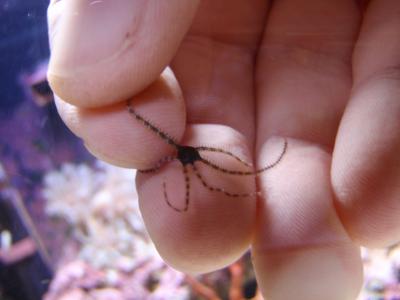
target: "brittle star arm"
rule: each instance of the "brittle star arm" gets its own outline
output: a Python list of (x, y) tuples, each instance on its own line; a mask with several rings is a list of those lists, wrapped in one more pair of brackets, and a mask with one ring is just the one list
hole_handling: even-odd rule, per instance
[(248, 167), (252, 167), (252, 164), (249, 163), (243, 160), (242, 159), (231, 152), (227, 151), (226, 150), (212, 147), (201, 146), (199, 147), (195, 147), (196, 150), (201, 151), (219, 152), (220, 153), (226, 154), (232, 157), (243, 164)]
[(178, 143), (171, 137), (166, 133), (162, 131), (147, 120), (135, 111), (131, 104), (131, 100), (127, 100), (127, 106), (129, 113), (133, 115), (135, 119), (139, 121), (143, 124), (149, 129), (159, 136), (165, 141), (176, 148), (178, 147)]
[(284, 138), (284, 143), (283, 148), (281, 152), (279, 157), (273, 162), (269, 164), (262, 168), (255, 171), (256, 174), (259, 174), (263, 172), (276, 166), (282, 159), (287, 151), (288, 143), (288, 142), (286, 138)]
[(172, 208), (174, 210), (178, 212), (185, 212), (188, 210), (190, 197), (190, 179), (188, 175), (188, 171), (186, 166), (184, 164), (183, 167), (183, 172), (185, 183), (185, 203), (183, 208), (178, 208), (173, 205), (169, 200), (169, 199), (166, 186), (166, 182), (164, 180), (163, 185), (163, 191), (165, 200), (168, 206)]
[(158, 171), (159, 169), (167, 163), (172, 161), (177, 157), (173, 156), (167, 156), (165, 157), (164, 157), (160, 160), (157, 163), (154, 167), (148, 169), (144, 169), (138, 170), (139, 172), (144, 173), (150, 173)]
[(248, 197), (253, 196), (257, 194), (257, 192), (253, 193), (233, 193), (225, 190), (225, 189), (213, 186), (212, 186), (206, 182), (206, 181), (200, 173), (195, 164), (192, 164), (192, 167), (194, 172), (197, 177), (201, 182), (204, 187), (211, 191), (215, 191), (223, 193), (227, 196), (232, 197)]
[(260, 169), (258, 169), (254, 171), (244, 171), (230, 170), (219, 166), (213, 163), (206, 159), (202, 158), (199, 160), (203, 163), (207, 165), (216, 170), (232, 175), (257, 175), (265, 171), (274, 167), (281, 161), (287, 150), (287, 147), (288, 143), (286, 138), (285, 137), (283, 148), (279, 156), (275, 161)]

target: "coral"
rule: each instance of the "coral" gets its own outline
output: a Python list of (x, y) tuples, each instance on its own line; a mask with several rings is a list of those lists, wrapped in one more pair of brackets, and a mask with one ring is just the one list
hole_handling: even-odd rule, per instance
[(189, 291), (184, 283), (185, 275), (166, 266), (156, 251), (146, 232), (139, 212), (134, 180), (135, 173), (131, 170), (122, 169), (98, 162), (94, 168), (84, 164), (77, 165), (67, 164), (63, 165), (60, 170), (47, 173), (44, 178), (43, 194), (47, 201), (45, 210), (48, 215), (54, 218), (63, 218), (70, 226), (71, 238), (79, 243), (78, 258), (71, 262), (61, 265), (45, 299), (160, 299), (188, 299)]
[[(239, 300), (245, 299), (243, 288), (247, 283), (255, 282), (248, 256), (224, 270), (197, 277), (182, 274), (168, 267), (158, 255), (146, 232), (138, 207), (137, 196), (134, 185), (135, 171), (113, 167), (104, 163), (97, 162), (94, 167), (84, 164), (64, 164), (60, 170), (50, 172), (45, 175), (43, 193), (47, 200), (46, 213), (54, 218), (62, 218), (70, 225), (71, 238), (79, 245), (77, 251), (72, 247), (64, 247), (76, 255), (68, 255), (75, 258), (66, 263), (63, 260), (44, 300), (93, 299), (127, 299), (131, 300), (142, 299), (156, 300), (169, 299), (203, 299), (218, 300), (222, 299)], [(398, 245), (387, 249), (379, 250), (362, 249), (365, 272), (365, 287), (357, 300), (400, 300), (400, 248)], [(262, 300), (262, 296), (253, 287), (247, 298)]]
[(49, 216), (65, 219), (71, 227), (71, 233), (73, 238), (80, 242), (82, 247), (79, 254), (80, 258), (88, 262), (97, 268), (106, 268), (121, 264), (128, 265), (137, 257), (143, 259), (157, 255), (147, 235), (138, 209), (137, 196), (134, 186), (134, 171), (113, 167), (104, 163), (98, 163), (96, 169), (84, 164), (77, 165), (67, 164), (63, 165), (59, 171), (49, 172), (44, 178), (44, 187), (43, 194), (47, 200), (45, 211)]
[(400, 300), (400, 244), (384, 249), (370, 249), (362, 248), (362, 253), (364, 264), (364, 288), (358, 299), (359, 300)]

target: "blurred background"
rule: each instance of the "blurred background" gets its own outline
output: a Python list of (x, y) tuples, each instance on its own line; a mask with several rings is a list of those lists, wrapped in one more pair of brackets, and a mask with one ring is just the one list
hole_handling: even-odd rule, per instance
[[(46, 72), (49, 55), (46, 18), (47, 0), (0, 0), (0, 300), (102, 299), (106, 300), (121, 299), (206, 299), (219, 300), (263, 299), (258, 293), (254, 275), (248, 254), (228, 268), (212, 273), (196, 277), (189, 276), (169, 268), (158, 255), (146, 233), (137, 204), (137, 197), (134, 185), (135, 171), (117, 168), (97, 160), (86, 151), (81, 143), (62, 123), (52, 101), (52, 93), (46, 81)], [(362, 249), (365, 271), (365, 284), (358, 300), (400, 300), (400, 247), (394, 246), (387, 249), (377, 250)]]

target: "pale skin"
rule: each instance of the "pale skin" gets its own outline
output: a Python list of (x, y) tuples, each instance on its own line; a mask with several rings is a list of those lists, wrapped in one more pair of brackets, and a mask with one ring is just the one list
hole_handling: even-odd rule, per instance
[[(369, 1), (334, 0), (224, 1), (158, 1), (86, 1), (53, 1), (48, 12), (52, 53), (49, 70), (49, 81), (57, 96), (56, 103), (63, 120), (97, 157), (119, 166), (142, 169), (150, 168), (173, 150), (168, 144), (131, 117), (126, 109), (126, 100), (131, 99), (137, 110), (183, 145), (212, 146), (229, 150), (260, 167), (279, 153), (283, 136), (288, 138), (288, 151), (278, 165), (257, 177), (232, 177), (198, 166), (204, 178), (215, 185), (239, 192), (261, 191), (258, 197), (231, 198), (206, 189), (191, 175), (191, 201), (187, 213), (173, 211), (164, 201), (162, 185), (166, 181), (169, 196), (177, 206), (183, 201), (184, 185), (180, 164), (171, 163), (155, 174), (140, 174), (137, 179), (140, 206), (149, 233), (166, 262), (179, 270), (191, 273), (207, 272), (230, 264), (251, 247), (253, 262), (260, 288), (266, 299), (355, 299), (362, 283), (362, 267), (358, 246), (382, 247), (397, 243), (400, 235), (400, 0), (379, 0)], [(233, 160), (215, 154), (209, 157), (227, 168), (245, 168)]]

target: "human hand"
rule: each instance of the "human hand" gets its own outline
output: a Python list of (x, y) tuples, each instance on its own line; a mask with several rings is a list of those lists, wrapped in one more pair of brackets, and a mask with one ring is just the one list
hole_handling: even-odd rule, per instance
[[(399, 83), (400, 43), (400, 2), (396, 0), (375, 0), (364, 10), (353, 1), (283, 0), (272, 3), (265, 1), (158, 1), (70, 1), (52, 1), (49, 12), (49, 20), (52, 55), (49, 68), (49, 81), (57, 96), (56, 103), (62, 118), (96, 156), (117, 165), (142, 169), (153, 167), (159, 159), (172, 153), (174, 149), (127, 112), (125, 101), (132, 98), (132, 103), (140, 113), (182, 144), (213, 146), (229, 150), (260, 167), (277, 157), (283, 140), (275, 137), (289, 137), (287, 152), (280, 163), (257, 178), (260, 197), (231, 198), (221, 193), (208, 191), (190, 172), (190, 205), (187, 212), (179, 213), (170, 208), (164, 200), (163, 183), (165, 179), (169, 196), (177, 206), (183, 205), (185, 186), (180, 165), (172, 162), (155, 174), (139, 174), (137, 181), (141, 209), (147, 228), (160, 253), (169, 264), (185, 272), (207, 272), (227, 265), (242, 255), (250, 244), (259, 286), (267, 299), (355, 299), (362, 281), (359, 246), (385, 246), (397, 241), (400, 233), (400, 159), (400, 87)], [(200, 172), (213, 185), (240, 192), (255, 191), (253, 177), (229, 176), (199, 165)], [(226, 168), (243, 168), (228, 156), (209, 156)]]

